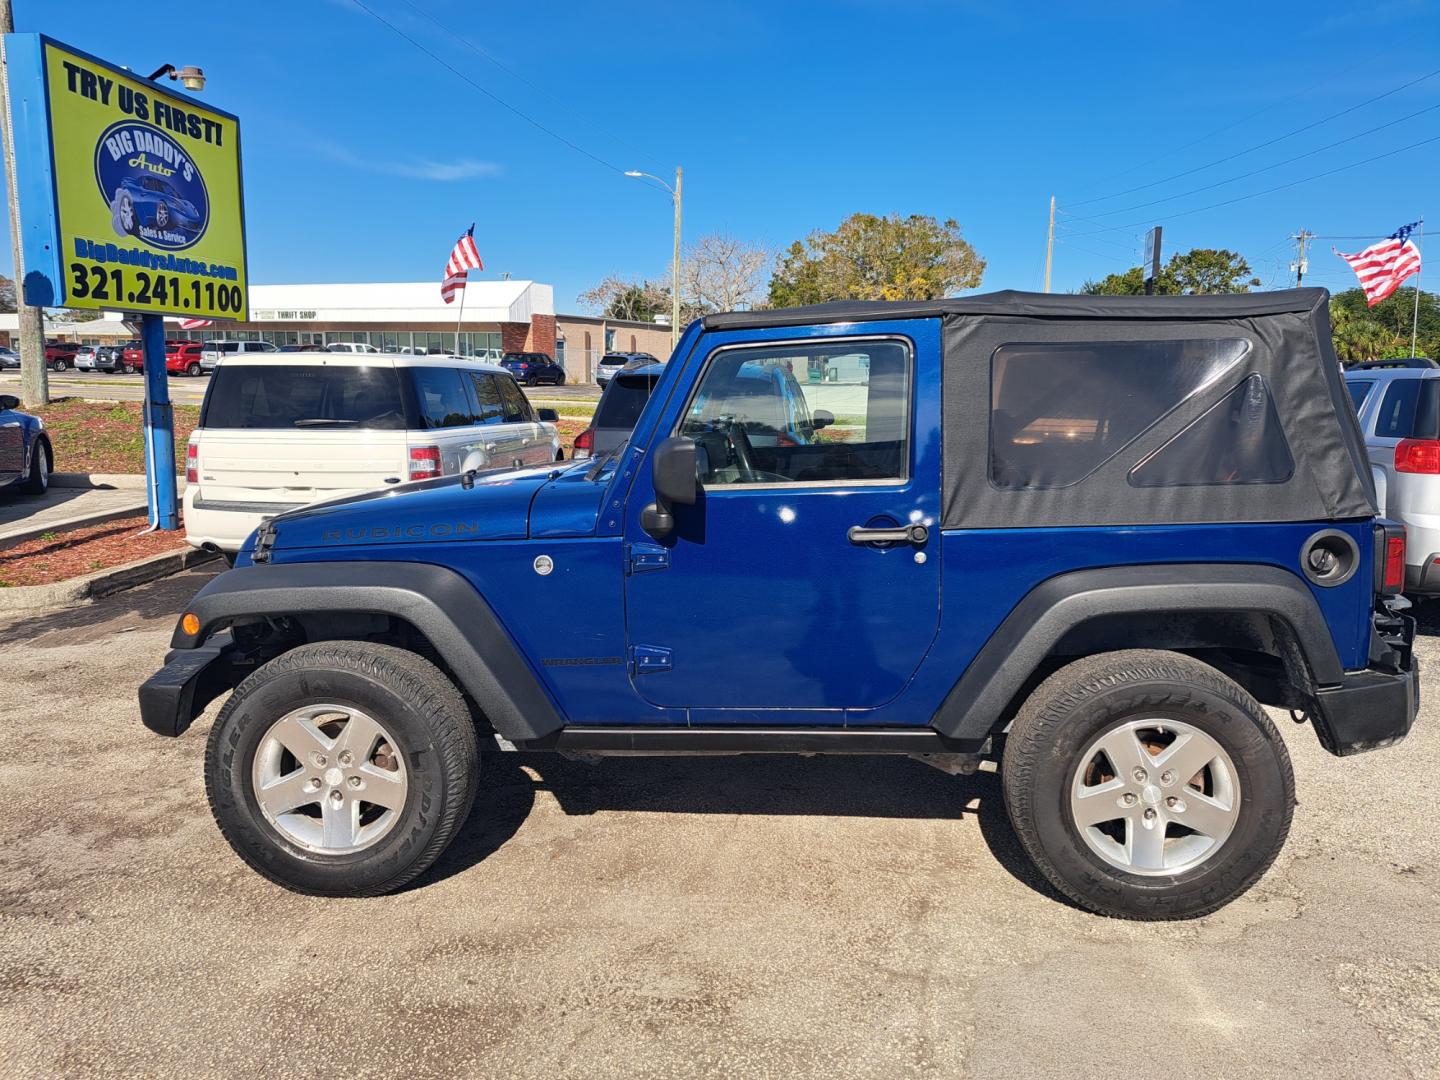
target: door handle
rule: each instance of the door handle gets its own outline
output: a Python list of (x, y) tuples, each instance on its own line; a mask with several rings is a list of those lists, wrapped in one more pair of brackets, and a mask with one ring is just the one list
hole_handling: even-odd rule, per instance
[(916, 546), (922, 546), (928, 541), (929, 527), (917, 523), (904, 526), (876, 528), (869, 528), (857, 525), (850, 527), (847, 534), (851, 544), (888, 543), (910, 543)]

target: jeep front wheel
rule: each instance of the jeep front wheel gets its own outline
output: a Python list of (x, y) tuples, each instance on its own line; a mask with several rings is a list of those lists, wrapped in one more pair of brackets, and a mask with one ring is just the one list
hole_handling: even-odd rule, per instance
[(1097, 655), (1066, 666), (1042, 683), (1022, 707), (1006, 740), (1001, 774), (1008, 813), (1026, 852), (1053, 886), (1084, 908), (1108, 916), (1150, 920), (1198, 917), (1220, 908), (1249, 889), (1275, 860), (1288, 834), (1295, 797), (1291, 762), (1278, 732), (1256, 700), (1228, 677), (1191, 657), (1167, 652), (1138, 650)]
[(463, 823), (474, 798), (478, 768), (477, 737), (473, 721), (455, 686), (432, 664), (411, 652), (372, 643), (337, 641), (304, 645), (267, 663), (244, 680), (221, 711), (210, 734), (205, 765), (208, 800), (222, 833), (241, 858), (262, 875), (296, 892), (330, 896), (369, 896), (396, 890), (424, 871), (438, 858)]

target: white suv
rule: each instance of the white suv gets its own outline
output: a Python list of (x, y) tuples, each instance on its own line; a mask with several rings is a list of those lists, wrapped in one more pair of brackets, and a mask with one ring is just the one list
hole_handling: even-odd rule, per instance
[(190, 545), (233, 554), (263, 519), (313, 502), (469, 470), (496, 470), (548, 464), (563, 458), (554, 410), (534, 410), (509, 372), (500, 367), (467, 360), (321, 352), (231, 356), (217, 368), (206, 392), (199, 422), (188, 443), (184, 519)]
[(261, 341), (243, 341), (213, 340), (203, 344), (200, 356), (201, 369), (206, 372), (212, 372), (221, 359), (239, 355), (256, 354), (270, 354), (279, 352), (277, 346), (269, 342)]
[(333, 342), (325, 346), (326, 351), (334, 353), (373, 354), (380, 354), (381, 350), (374, 346), (365, 343), (343, 342)]

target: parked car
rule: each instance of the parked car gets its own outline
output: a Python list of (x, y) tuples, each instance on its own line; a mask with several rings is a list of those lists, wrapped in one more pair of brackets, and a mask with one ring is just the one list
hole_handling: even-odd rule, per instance
[(536, 386), (543, 382), (558, 385), (564, 385), (566, 377), (564, 369), (548, 354), (537, 352), (508, 352), (501, 357), (500, 364), (512, 373), (520, 383), (530, 386)]
[(365, 343), (345, 342), (331, 342), (324, 347), (327, 352), (343, 353), (380, 354), (380, 350), (374, 346)]
[(242, 341), (214, 340), (203, 343), (201, 354), (202, 369), (207, 372), (213, 371), (216, 365), (222, 359), (242, 354), (272, 354), (282, 351), (306, 351), (310, 348), (306, 346), (297, 346), (281, 348), (269, 342), (261, 341)]
[[(1092, 912), (1141, 920), (1210, 914), (1252, 887), (1283, 848), (1297, 792), (1284, 740), (1262, 704), (1290, 709), (1335, 756), (1392, 745), (1409, 733), (1418, 707), (1413, 621), (1404, 610), (1404, 527), (1379, 518), (1363, 445), (1331, 345), (1324, 289), (1236, 295), (1129, 297), (1015, 294), (710, 315), (689, 326), (620, 454), (601, 461), (437, 480), (278, 514), (247, 539), (232, 570), (212, 578), (178, 619), (167, 666), (140, 689), (143, 722), (169, 736), (238, 684), (210, 727), (205, 779), (218, 827), (238, 855), (267, 878), (303, 893), (368, 896), (403, 887), (437, 859), (463, 825), (477, 791), (479, 748), (574, 754), (889, 753), (962, 774), (998, 758), (997, 786), (1023, 850), (1054, 889)], [(836, 353), (864, 356), (850, 380), (800, 385), (812, 412), (839, 409), (845, 438), (756, 446), (727, 391), (747, 364), (814, 370)], [(267, 409), (289, 397), (212, 385), (209, 409), (249, 400)], [(290, 446), (287, 465), (311, 460), (312, 446)]]
[(596, 382), (603, 387), (618, 371), (627, 366), (640, 366), (641, 364), (657, 362), (657, 358), (651, 354), (643, 352), (606, 352), (599, 360), (596, 370)]
[(601, 395), (591, 422), (575, 439), (572, 457), (577, 460), (601, 458), (614, 451), (626, 442), (664, 369), (663, 364), (655, 363), (619, 373), (609, 381)]
[(107, 373), (120, 373), (123, 369), (123, 355), (126, 347), (126, 343), (107, 343), (95, 347), (96, 370)]
[(143, 371), (144, 360), (143, 343), (137, 340), (126, 342), (122, 349), (121, 360), (121, 372), (125, 374), (132, 374)]
[(283, 344), (278, 347), (278, 351), (284, 353), (307, 352), (314, 351), (314, 346), (302, 344)]
[(320, 500), (446, 475), (550, 464), (563, 458), (554, 410), (534, 410), (508, 371), (498, 367), (453, 359), (314, 352), (266, 356), (233, 355), (217, 368), (206, 393), (198, 425), (189, 442), (184, 510), (188, 541), (194, 546), (234, 553), (263, 518)]
[(53, 341), (47, 341), (45, 345), (45, 361), (50, 370), (57, 372), (63, 372), (73, 367), (75, 355), (80, 347), (75, 342)]
[(20, 410), (20, 399), (12, 395), (0, 394), (0, 487), (15, 488), (27, 494), (42, 494), (47, 491), (54, 464), (53, 450), (42, 420), (38, 417)]
[(1345, 380), (1358, 415), (1381, 512), (1406, 526), (1406, 591), (1419, 597), (1440, 596), (1440, 369), (1433, 361), (1418, 358), (1357, 363), (1346, 370)]
[(73, 355), (71, 362), (77, 371), (98, 371), (98, 349), (92, 345), (81, 345)]
[(20, 354), (7, 347), (0, 346), (0, 370), (10, 369), (11, 370), (21, 368), (21, 359)]
[(167, 343), (165, 363), (168, 374), (196, 377), (202, 374), (202, 343), (193, 341), (178, 341)]

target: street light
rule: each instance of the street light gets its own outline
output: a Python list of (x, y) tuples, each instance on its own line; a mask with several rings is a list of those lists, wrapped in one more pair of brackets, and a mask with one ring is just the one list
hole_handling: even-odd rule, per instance
[(174, 65), (166, 64), (147, 77), (147, 81), (155, 81), (163, 76), (167, 76), (173, 81), (180, 81), (186, 90), (194, 92), (199, 92), (203, 90), (205, 85), (205, 75), (201, 68), (194, 66), (188, 66), (178, 69)]
[(671, 194), (674, 206), (674, 227), (672, 275), (672, 311), (671, 315), (672, 341), (672, 353), (678, 342), (680, 313), (682, 175), (682, 169), (677, 167), (675, 173), (675, 184), (673, 188), (663, 180), (651, 174), (633, 170), (625, 171), (626, 177), (650, 179), (658, 184)]

